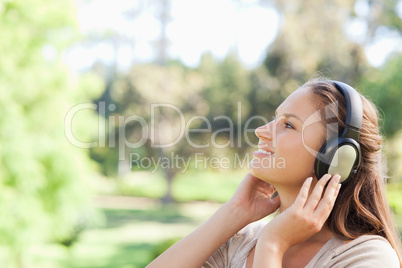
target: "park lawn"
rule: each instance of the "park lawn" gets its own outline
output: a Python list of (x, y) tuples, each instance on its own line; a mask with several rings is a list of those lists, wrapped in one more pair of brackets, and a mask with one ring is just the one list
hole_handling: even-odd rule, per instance
[[(222, 203), (226, 202), (232, 196), (240, 182), (247, 173), (247, 170), (239, 170), (232, 171), (219, 171), (209, 170), (201, 172), (193, 170), (183, 173), (178, 173), (174, 179), (172, 189), (172, 194), (175, 200), (179, 202), (200, 201), (210, 201)], [(113, 186), (107, 188), (115, 190), (107, 194), (125, 195), (152, 198), (163, 198), (167, 188), (167, 184), (161, 173), (139, 172), (133, 172), (122, 178), (113, 181)]]
[[(39, 247), (33, 250), (32, 255), (35, 267), (48, 268), (143, 268), (169, 245), (178, 239), (188, 234), (208, 218), (218, 208), (220, 204), (198, 203), (161, 207), (146, 211), (134, 210), (114, 210), (108, 209), (104, 210), (107, 223), (104, 227), (87, 230), (81, 235), (79, 241), (69, 249), (57, 244), (50, 244)], [(397, 215), (398, 226), (402, 227), (402, 215)]]
[(81, 234), (79, 239), (70, 249), (58, 244), (48, 244), (36, 247), (31, 250), (31, 256), (34, 267), (49, 268), (140, 268), (144, 267), (169, 245), (188, 234), (214, 213), (220, 204), (200, 202), (188, 204), (179, 204), (163, 206), (156, 206), (152, 209), (144, 210), (134, 210), (102, 209), (105, 216), (105, 225), (100, 227), (86, 230)]
[[(244, 175), (244, 172), (223, 173), (217, 172), (208, 172), (204, 173), (187, 173), (176, 178), (173, 189), (173, 195), (179, 203), (163, 205), (159, 202), (141, 204), (141, 198), (133, 199), (138, 201), (124, 201), (121, 207), (130, 207), (128, 202), (140, 202), (128, 209), (99, 208), (104, 216), (104, 224), (88, 229), (81, 233), (78, 241), (69, 248), (52, 243), (32, 248), (31, 255), (35, 267), (48, 268), (131, 268), (144, 267), (160, 253), (176, 240), (188, 234), (213, 214), (221, 204), (229, 199)], [(163, 178), (157, 174), (153, 176), (133, 174), (131, 178), (124, 178), (124, 184), (114, 188), (119, 190), (123, 189), (124, 193), (136, 193), (140, 196), (149, 198), (162, 197), (165, 187)], [(396, 199), (395, 188), (389, 190), (393, 204), (398, 203)], [(397, 225), (402, 232), (402, 215), (396, 215)], [(214, 202), (206, 202), (201, 200), (213, 200)]]
[[(174, 182), (173, 194), (178, 203), (164, 206), (157, 202), (151, 206), (147, 203), (133, 205), (134, 209), (100, 209), (105, 218), (103, 225), (96, 228), (88, 229), (81, 233), (78, 241), (69, 248), (54, 243), (33, 247), (31, 251), (31, 258), (37, 267), (50, 268), (98, 268), (121, 267), (128, 268), (143, 267), (153, 259), (170, 243), (188, 234), (213, 214), (220, 205), (231, 197), (245, 173), (245, 172), (211, 172), (202, 173), (196, 172), (190, 172), (178, 175)], [(137, 172), (128, 177), (100, 182), (98, 187), (102, 188), (100, 194), (115, 195), (137, 196), (154, 199), (163, 197), (166, 187), (166, 183), (160, 174), (151, 174), (144, 172)], [(128, 204), (121, 204), (121, 208), (126, 208)], [(210, 199), (214, 202), (203, 202)]]
[[(232, 196), (242, 179), (248, 172), (246, 169), (240, 169), (236, 170), (207, 170), (203, 171), (191, 170), (182, 174), (178, 173), (174, 180), (172, 190), (172, 194), (176, 201), (180, 202), (199, 201), (210, 201), (224, 203)], [(154, 173), (141, 171), (139, 172), (133, 172), (122, 178), (112, 180), (97, 192), (113, 195), (124, 195), (159, 199), (163, 198), (167, 188), (166, 181), (161, 173)], [(398, 214), (402, 214), (402, 182), (387, 183), (387, 197), (391, 208)], [(105, 188), (109, 189), (107, 191), (103, 190)]]

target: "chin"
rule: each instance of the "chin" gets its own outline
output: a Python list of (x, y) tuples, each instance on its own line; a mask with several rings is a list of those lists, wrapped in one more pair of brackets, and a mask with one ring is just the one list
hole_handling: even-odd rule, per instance
[(273, 161), (269, 159), (262, 159), (266, 161), (261, 161), (261, 159), (258, 159), (254, 158), (249, 164), (249, 172), (254, 176), (260, 179), (269, 183), (282, 180), (283, 178), (287, 176), (288, 172), (286, 169), (286, 165), (275, 165), (275, 158)]
[(264, 170), (256, 168), (251, 168), (250, 166), (249, 170), (250, 174), (251, 174), (257, 178), (261, 180), (269, 183), (272, 184), (275, 180), (272, 175), (273, 174), (270, 174), (269, 170)]

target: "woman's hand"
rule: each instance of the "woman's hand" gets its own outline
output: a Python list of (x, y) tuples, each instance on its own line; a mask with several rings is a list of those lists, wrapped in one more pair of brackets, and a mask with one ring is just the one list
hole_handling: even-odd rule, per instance
[(279, 206), (280, 202), (279, 197), (269, 200), (275, 189), (269, 184), (256, 178), (250, 174), (247, 174), (239, 186), (231, 199), (223, 206), (207, 221), (193, 232), (172, 246), (152, 262), (148, 267), (201, 267), (205, 262), (221, 245), (227, 241), (248, 224), (261, 218), (275, 211)]
[[(266, 225), (260, 234), (258, 243), (268, 245), (271, 249), (273, 248), (280, 254), (284, 254), (290, 247), (307, 239), (321, 230), (331, 212), (341, 185), (339, 183), (340, 176), (336, 175), (332, 177), (326, 173), (318, 182), (309, 197), (309, 191), (312, 180), (311, 176), (305, 181), (294, 203), (287, 209)], [(322, 194), (326, 184), (331, 179), (325, 190), (324, 196)]]
[(280, 204), (280, 200), (278, 196), (272, 200), (271, 199), (272, 194), (275, 192), (275, 188), (268, 183), (263, 181), (248, 173), (238, 187), (236, 191), (232, 197), (227, 203), (231, 207), (240, 211), (243, 218), (246, 224), (256, 221), (276, 211)]

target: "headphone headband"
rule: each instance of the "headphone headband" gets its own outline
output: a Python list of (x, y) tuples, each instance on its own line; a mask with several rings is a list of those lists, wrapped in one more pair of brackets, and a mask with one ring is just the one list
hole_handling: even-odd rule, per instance
[(347, 84), (336, 81), (332, 81), (337, 90), (344, 96), (346, 103), (346, 116), (345, 123), (346, 125), (342, 134), (334, 137), (325, 142), (317, 154), (314, 166), (314, 172), (319, 180), (324, 174), (328, 173), (332, 175), (337, 174), (341, 175), (341, 182), (344, 183), (354, 177), (360, 165), (361, 153), (359, 142), (360, 130), (362, 126), (363, 116), (363, 108), (361, 98), (358, 92)]
[(349, 137), (354, 139), (358, 142), (361, 126), (362, 128), (363, 108), (361, 98), (358, 92), (353, 88), (347, 84), (342, 82), (336, 81), (332, 81), (337, 89), (337, 90), (341, 92), (345, 98), (346, 104), (346, 117), (345, 122), (346, 126), (343, 133), (342, 133), (341, 137)]

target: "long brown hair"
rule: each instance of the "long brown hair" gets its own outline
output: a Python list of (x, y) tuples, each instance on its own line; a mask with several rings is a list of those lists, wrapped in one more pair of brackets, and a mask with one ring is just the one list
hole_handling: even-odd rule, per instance
[[(381, 153), (382, 143), (382, 139), (378, 125), (378, 110), (371, 102), (361, 95), (363, 107), (363, 119), (359, 142), (361, 149), (361, 164), (355, 177), (351, 180), (343, 185), (335, 203), (334, 207), (326, 223), (330, 230), (341, 239), (350, 240), (366, 234), (379, 235), (387, 239), (397, 253), (401, 268), (402, 264), (400, 237), (386, 198), (385, 186), (387, 178), (382, 169)], [(335, 87), (332, 81), (321, 78), (311, 80), (304, 84), (303, 87), (310, 87), (314, 94), (314, 99), (318, 109), (323, 113), (327, 115), (323, 118), (330, 118), (324, 124), (329, 136), (339, 135), (343, 130), (345, 125), (346, 111), (345, 98)], [(334, 109), (338, 109), (332, 111), (334, 117), (328, 115), (328, 107)], [(336, 125), (331, 119), (336, 118)], [(330, 105), (334, 103), (339, 105)]]

